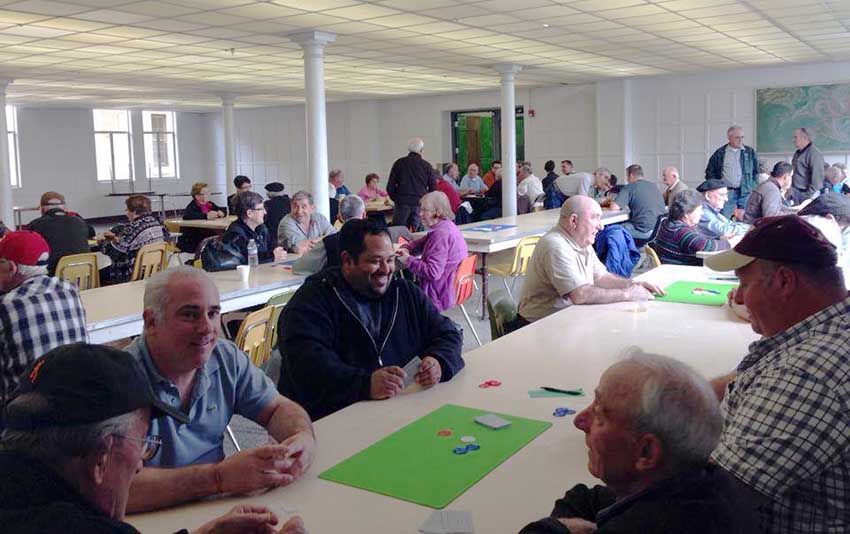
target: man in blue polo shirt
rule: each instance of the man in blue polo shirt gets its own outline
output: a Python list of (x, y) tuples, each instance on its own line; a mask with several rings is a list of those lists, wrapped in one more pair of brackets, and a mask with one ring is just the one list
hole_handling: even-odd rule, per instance
[[(161, 436), (164, 445), (158, 454), (148, 461), (131, 486), (128, 509), (134, 512), (156, 509), (216, 494), (236, 494), (288, 484), (299, 478), (312, 462), (315, 440), (309, 416), (299, 405), (279, 394), (271, 380), (229, 341), (218, 338), (221, 310), (218, 290), (204, 270), (180, 266), (163, 271), (147, 281), (144, 298), (144, 334), (125, 349), (141, 361), (158, 398), (188, 414), (190, 420), (186, 425), (167, 419), (152, 422), (149, 434)], [(233, 414), (239, 414), (264, 426), (278, 443), (240, 452), (224, 459), (223, 436)]]

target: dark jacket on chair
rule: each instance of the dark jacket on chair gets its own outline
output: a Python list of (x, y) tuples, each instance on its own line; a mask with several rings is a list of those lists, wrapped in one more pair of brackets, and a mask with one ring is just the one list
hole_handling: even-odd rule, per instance
[[(356, 402), (370, 398), (371, 374), (381, 367), (397, 365), (402, 367), (414, 357), (432, 356), (440, 362), (442, 373), (441, 381), (448, 381), (465, 366), (461, 356), (462, 336), (451, 320), (439, 314), (429, 298), (411, 282), (396, 278), (391, 281), (384, 296), (372, 301), (356, 296), (338, 268), (330, 268), (309, 277), (283, 310), (278, 323), (279, 338), (278, 347), (282, 356), (282, 369), (278, 386), (281, 393), (302, 405), (314, 421)], [(360, 309), (375, 305), (380, 313), (379, 335), (373, 335)]]
[(291, 212), (291, 198), (287, 195), (282, 195), (265, 200), (264, 204), (266, 211), (264, 223), (270, 234), (272, 241), (273, 248), (277, 246), (277, 234), (279, 223), (285, 216)]
[(48, 261), (48, 271), (50, 275), (54, 275), (57, 264), (60, 258), (69, 255), (90, 252), (88, 240), (90, 234), (88, 225), (83, 219), (76, 215), (71, 215), (59, 208), (55, 208), (48, 211), (42, 216), (29, 223), (28, 228), (42, 235), (50, 248), (50, 253)]
[(608, 271), (623, 277), (629, 278), (640, 259), (640, 253), (632, 236), (620, 225), (608, 225), (599, 232), (595, 241), (594, 247), (598, 257), (605, 265)]

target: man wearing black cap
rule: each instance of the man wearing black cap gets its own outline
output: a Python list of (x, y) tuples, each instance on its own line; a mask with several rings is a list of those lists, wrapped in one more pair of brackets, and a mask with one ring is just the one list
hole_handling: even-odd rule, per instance
[(850, 399), (850, 331), (846, 324), (850, 303), (834, 248), (817, 229), (794, 214), (760, 219), (734, 249), (706, 258), (705, 265), (717, 271), (734, 271), (741, 281), (733, 299), (748, 308), (753, 330), (764, 337), (750, 345), (748, 353), (734, 373), (713, 382), (722, 400), (724, 431), (711, 459), (740, 481), (742, 511), (759, 509), (762, 532), (774, 534), (850, 532), (850, 420), (846, 414)]
[[(158, 437), (146, 435), (151, 417), (168, 416), (184, 423), (188, 420), (183, 413), (156, 398), (140, 364), (125, 352), (97, 345), (71, 344), (50, 351), (32, 365), (13, 400), (7, 405), (3, 416), (5, 425), (0, 454), (0, 520), (4, 534), (23, 534), (49, 532), (135, 534), (137, 529), (123, 522), (130, 483), (145, 459), (156, 456), (161, 442)], [(277, 519), (267, 508), (244, 505), (198, 528), (197, 533), (229, 532), (272, 532)], [(287, 533), (304, 532), (301, 520), (294, 518), (282, 528)]]
[(744, 233), (749, 229), (749, 225), (731, 221), (722, 213), (724, 207), (728, 200), (728, 190), (725, 182), (721, 180), (709, 179), (700, 184), (696, 190), (704, 195), (702, 216), (697, 227), (706, 235), (714, 239), (724, 239), (729, 240), (734, 238), (738, 235)]
[(279, 182), (272, 182), (265, 185), (265, 189), (269, 200), (265, 201), (266, 213), (264, 223), (269, 232), (271, 243), (273, 248), (277, 246), (277, 236), (279, 223), (285, 216), (291, 212), (291, 201), (289, 196), (284, 193), (285, 185)]

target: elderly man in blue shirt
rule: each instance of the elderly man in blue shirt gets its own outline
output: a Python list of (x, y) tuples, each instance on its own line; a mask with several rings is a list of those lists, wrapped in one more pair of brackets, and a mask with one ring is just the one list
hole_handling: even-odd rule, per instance
[(729, 220), (723, 213), (723, 209), (728, 200), (728, 190), (726, 184), (723, 180), (709, 179), (699, 185), (696, 190), (704, 195), (702, 216), (698, 224), (699, 230), (705, 235), (714, 239), (732, 239), (745, 233), (749, 229), (749, 225)]
[[(162, 271), (147, 281), (144, 298), (144, 333), (125, 350), (141, 361), (149, 377), (155, 393), (160, 400), (185, 412), (190, 419), (186, 425), (170, 419), (152, 421), (149, 434), (161, 436), (163, 445), (159, 453), (147, 462), (132, 484), (128, 509), (132, 512), (153, 510), (212, 495), (237, 494), (288, 484), (299, 478), (312, 462), (315, 439), (309, 416), (299, 405), (279, 394), (273, 382), (230, 341), (218, 338), (221, 308), (218, 289), (203, 270), (180, 266)], [(264, 426), (276, 443), (244, 451), (224, 458), (223, 436), (233, 414), (239, 414)]]

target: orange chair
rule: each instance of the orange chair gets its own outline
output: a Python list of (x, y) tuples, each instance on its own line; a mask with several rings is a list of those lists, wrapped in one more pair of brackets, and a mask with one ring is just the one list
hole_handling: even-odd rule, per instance
[(460, 306), (463, 314), (479, 346), (483, 345), (463, 304), (472, 296), (475, 290), (474, 279), (477, 256), (473, 254), (469, 256), (460, 263), (457, 270), (454, 283), (456, 299), (456, 305)]

